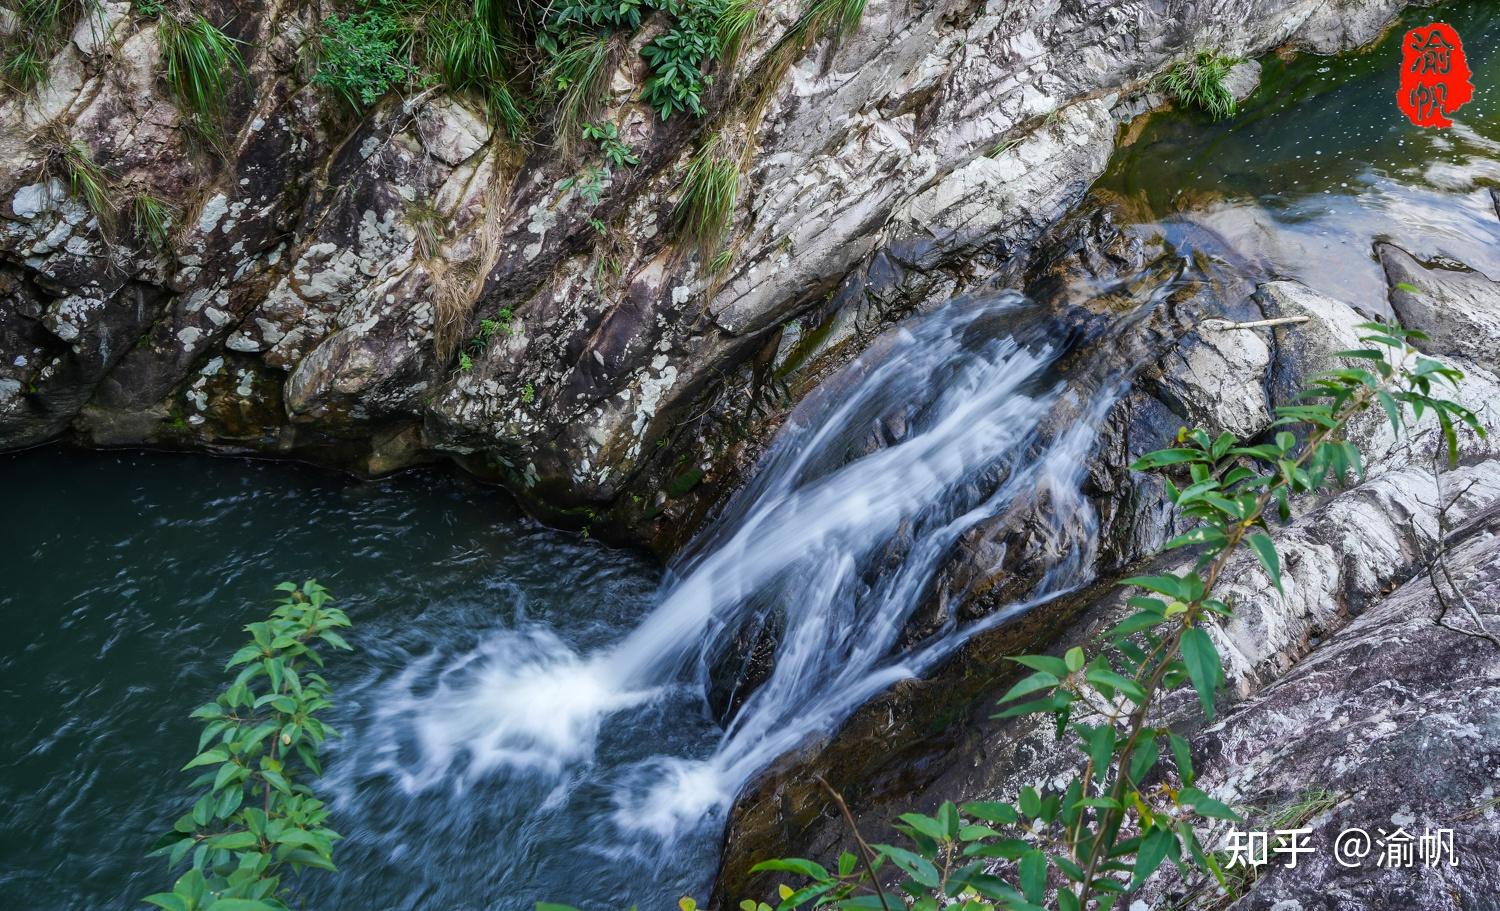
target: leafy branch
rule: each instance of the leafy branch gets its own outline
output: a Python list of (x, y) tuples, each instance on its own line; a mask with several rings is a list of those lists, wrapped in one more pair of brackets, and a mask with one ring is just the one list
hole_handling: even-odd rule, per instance
[(318, 756), (322, 743), (336, 733), (317, 716), (332, 705), (329, 683), (310, 666), (324, 666), (315, 647), (321, 642), (341, 651), (351, 648), (337, 630), (351, 625), (343, 611), (327, 606), (332, 597), (314, 580), (299, 586), (287, 581), (276, 587), (285, 594), (267, 621), (247, 625), (252, 641), (233, 654), (225, 669), (241, 668), (225, 692), (191, 713), (204, 723), (197, 754), (183, 769), (203, 769), (193, 786), (207, 789), (151, 853), (166, 856), (174, 869), (191, 855), (191, 865), (170, 891), (148, 896), (143, 900), (167, 911), (286, 911), (281, 879), (288, 873), (311, 868), (333, 871), (332, 850), (340, 835), (326, 825), (329, 812), (301, 777), (323, 773)]

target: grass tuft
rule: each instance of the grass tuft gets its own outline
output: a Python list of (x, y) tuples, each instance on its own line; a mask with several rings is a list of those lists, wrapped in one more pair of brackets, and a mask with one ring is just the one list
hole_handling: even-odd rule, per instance
[(412, 52), (438, 73), (444, 86), (454, 93), (472, 92), (483, 98), (492, 116), (516, 139), (528, 129), (529, 120), (513, 89), (509, 60), (516, 50), (509, 36), (501, 3), (496, 0), (473, 0), (472, 5), (439, 4), (423, 15), (406, 21), (418, 45)]
[(732, 70), (749, 38), (753, 35), (759, 22), (761, 7), (752, 0), (726, 0), (717, 20), (716, 33), (722, 65), (725, 70)]
[(172, 226), (176, 218), (176, 212), (169, 204), (147, 192), (142, 191), (133, 197), (130, 204), (131, 223), (137, 236), (145, 239), (162, 251), (167, 250), (170, 246)]
[(673, 217), (681, 238), (696, 249), (705, 259), (716, 248), (732, 218), (740, 191), (741, 177), (739, 158), (721, 132), (709, 138), (690, 161), (683, 181), (681, 195)]
[(1205, 50), (1186, 60), (1179, 61), (1158, 77), (1157, 88), (1174, 98), (1182, 107), (1204, 110), (1216, 121), (1233, 115), (1236, 108), (1234, 97), (1225, 85), (1227, 75), (1237, 61)]
[(555, 140), (562, 150), (569, 152), (587, 124), (594, 119), (606, 97), (610, 73), (611, 43), (606, 37), (584, 36), (571, 42), (554, 58), (546, 73), (547, 82), (559, 92), (554, 121)]
[(177, 97), (179, 105), (191, 118), (198, 129), (206, 134), (218, 121), (235, 71), (244, 72), (245, 66), (235, 41), (201, 15), (194, 14), (184, 21), (166, 14), (159, 20), (164, 78)]
[(108, 172), (94, 161), (88, 145), (59, 135), (49, 139), (54, 148), (45, 166), (65, 184), (71, 196), (81, 201), (98, 222), (106, 236), (114, 230), (118, 212), (115, 198), (115, 184)]
[(15, 15), (15, 29), (0, 41), (0, 81), (9, 92), (28, 95), (46, 83), (49, 63), (68, 41), (75, 26), (86, 17), (98, 15), (99, 0), (20, 0), (6, 4)]

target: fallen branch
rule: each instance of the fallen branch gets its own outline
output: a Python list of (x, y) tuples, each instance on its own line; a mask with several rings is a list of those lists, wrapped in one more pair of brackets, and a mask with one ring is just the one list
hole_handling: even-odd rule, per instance
[(1312, 318), (1309, 316), (1293, 316), (1245, 322), (1232, 322), (1218, 318), (1211, 318), (1201, 321), (1200, 325), (1216, 324), (1216, 328), (1227, 330), (1243, 330), (1270, 327), (1308, 322)]

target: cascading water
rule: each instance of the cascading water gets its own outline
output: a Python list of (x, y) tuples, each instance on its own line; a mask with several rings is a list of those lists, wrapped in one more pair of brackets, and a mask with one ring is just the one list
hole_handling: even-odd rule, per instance
[[(1115, 394), (1107, 376), (1063, 378), (1054, 371), (1060, 347), (1028, 301), (1012, 293), (957, 301), (890, 334), (789, 417), (756, 475), (670, 571), (653, 609), (623, 640), (577, 651), (548, 629), (533, 625), (496, 633), (466, 653), (434, 652), (382, 685), (371, 718), (343, 749), (335, 766), (336, 794), (351, 813), (376, 812), (358, 785), (371, 777), (388, 776), (413, 798), (445, 789), (490, 797), (503, 790), (541, 795), (522, 809), (524, 832), (565, 832), (574, 849), (628, 869), (717, 844), (709, 832), (744, 782), (778, 755), (841, 721), (857, 706), (899, 678), (916, 674), (980, 629), (1085, 579), (1092, 561), (1095, 524), (1078, 486), (1099, 420)], [(1050, 567), (1027, 600), (962, 630), (948, 629), (900, 653), (897, 644), (958, 537), (984, 519), (1037, 504), (1050, 533)], [(710, 751), (656, 737), (664, 722), (704, 721), (704, 697), (713, 658), (728, 635), (749, 626), (775, 638), (774, 663), (766, 679), (746, 698)], [(554, 900), (652, 901), (681, 882), (645, 884), (627, 875), (592, 895), (534, 896)], [(539, 849), (535, 838), (498, 836), (517, 885), (557, 847)], [(533, 895), (495, 901), (497, 907), (524, 907)]]

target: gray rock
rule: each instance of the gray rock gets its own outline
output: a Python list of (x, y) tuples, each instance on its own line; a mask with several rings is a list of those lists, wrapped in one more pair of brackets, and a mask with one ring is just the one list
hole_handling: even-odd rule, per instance
[(1479, 272), (1425, 265), (1394, 244), (1380, 243), (1376, 248), (1390, 288), (1390, 302), (1402, 325), (1424, 331), (1431, 339), (1417, 346), (1429, 354), (1461, 357), (1473, 362), (1492, 366), (1500, 364), (1500, 347), (1495, 341), (1500, 335), (1500, 284)]

